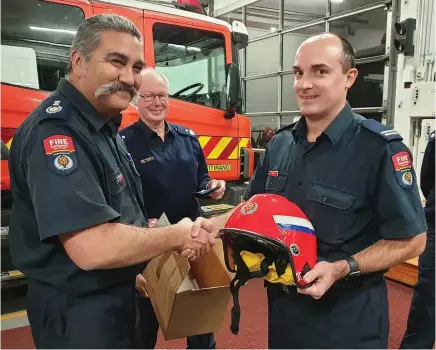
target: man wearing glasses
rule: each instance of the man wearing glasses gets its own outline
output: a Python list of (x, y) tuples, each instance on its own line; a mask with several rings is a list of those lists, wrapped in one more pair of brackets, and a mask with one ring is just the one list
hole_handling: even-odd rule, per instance
[[(165, 119), (168, 113), (169, 101), (168, 87), (169, 83), (167, 77), (151, 68), (142, 71), (142, 83), (136, 105), (140, 116), (138, 121), (120, 132), (123, 139), (140, 175), (145, 206), (149, 217), (158, 219), (164, 212), (171, 224), (177, 222), (182, 218), (187, 217), (195, 220), (200, 214), (199, 204), (197, 199), (204, 191), (218, 187), (214, 192), (207, 195), (218, 200), (223, 197), (225, 190), (225, 182), (221, 180), (213, 180), (209, 177), (206, 161), (196, 135), (192, 130), (183, 126), (168, 123)], [(159, 325), (146, 291), (146, 282), (142, 275), (138, 275), (136, 279), (136, 288), (138, 296), (139, 323), (137, 327), (135, 348), (153, 349), (156, 343)], [(188, 348), (215, 348), (215, 342), (213, 334), (205, 334), (186, 338)], [(156, 220), (151, 219), (148, 223), (152, 226), (156, 224)], [(195, 259), (195, 253), (193, 252), (187, 258)]]

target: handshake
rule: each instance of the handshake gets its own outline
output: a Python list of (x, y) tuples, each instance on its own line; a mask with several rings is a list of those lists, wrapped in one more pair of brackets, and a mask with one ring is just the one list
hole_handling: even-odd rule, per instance
[[(198, 217), (194, 222), (188, 218), (183, 219), (171, 227), (174, 232), (173, 237), (175, 242), (176, 250), (181, 253), (181, 255), (192, 261), (210, 252), (211, 248), (215, 245), (215, 240), (218, 236), (218, 230), (214, 229), (214, 226), (211, 220), (206, 218)], [(152, 218), (149, 222), (149, 227), (156, 226), (157, 220)]]

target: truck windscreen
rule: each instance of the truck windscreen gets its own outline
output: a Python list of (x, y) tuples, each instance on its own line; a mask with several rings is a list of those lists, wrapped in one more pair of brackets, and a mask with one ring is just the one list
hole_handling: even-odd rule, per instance
[[(1, 42), (3, 51), (7, 52), (7, 57), (2, 56), (2, 82), (50, 91), (56, 89), (58, 82), (67, 72), (70, 47), (74, 36), (79, 25), (85, 18), (82, 10), (78, 7), (56, 3), (31, 0), (2, 1), (1, 22)], [(14, 62), (13, 70), (8, 66)]]
[(162, 23), (156, 23), (153, 27), (153, 38), (156, 69), (167, 76), (170, 82), (169, 90), (171, 97), (181, 100), (223, 110), (226, 109), (226, 70), (225, 41), (224, 36), (220, 33)]

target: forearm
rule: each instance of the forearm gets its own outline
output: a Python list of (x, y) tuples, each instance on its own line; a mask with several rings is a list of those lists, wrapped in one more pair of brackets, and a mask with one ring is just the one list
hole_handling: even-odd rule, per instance
[(105, 223), (69, 235), (64, 241), (64, 246), (71, 259), (80, 267), (85, 270), (117, 268), (134, 265), (151, 259), (156, 256), (169, 250), (174, 249), (178, 246), (178, 240), (173, 227), (153, 228), (143, 228), (117, 223)]
[(369, 273), (384, 270), (415, 257), (420, 255), (423, 251), (425, 247), (426, 233), (423, 233), (410, 239), (394, 240), (382, 240), (354, 255), (353, 257), (357, 262), (362, 273)]
[(233, 209), (221, 215), (210, 218), (213, 224), (214, 229), (217, 233), (220, 229), (224, 228), (228, 220), (235, 210), (236, 209)]
[[(384, 270), (422, 254), (425, 247), (426, 238), (426, 234), (423, 233), (411, 239), (395, 240), (381, 240), (371, 246), (352, 256), (356, 261), (362, 274), (366, 274)], [(348, 263), (344, 260), (340, 260), (333, 263), (334, 279), (337, 280), (341, 279), (347, 276), (350, 270)]]

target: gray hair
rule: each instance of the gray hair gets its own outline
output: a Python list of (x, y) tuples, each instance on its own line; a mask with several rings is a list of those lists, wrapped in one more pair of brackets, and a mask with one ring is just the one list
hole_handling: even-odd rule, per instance
[[(130, 21), (124, 17), (110, 14), (102, 14), (90, 17), (81, 23), (73, 40), (71, 47), (71, 51), (76, 51), (85, 58), (86, 62), (90, 59), (92, 52), (100, 45), (100, 34), (105, 31), (111, 31), (109, 30), (130, 34), (142, 42), (142, 37), (140, 32), (136, 26)], [(72, 67), (71, 56), (68, 67), (68, 72), (72, 72)]]
[(142, 78), (146, 77), (148, 75), (154, 75), (161, 78), (166, 84), (168, 89), (169, 87), (169, 81), (167, 77), (162, 73), (158, 71), (152, 67), (147, 67), (141, 71)]
[[(149, 75), (153, 75), (158, 77), (162, 79), (165, 83), (167, 87), (168, 90), (169, 88), (169, 79), (162, 73), (158, 71), (152, 67), (147, 67), (141, 71), (141, 75), (143, 79), (147, 76)], [(131, 103), (135, 106), (136, 106), (139, 99), (139, 91), (133, 98)]]

